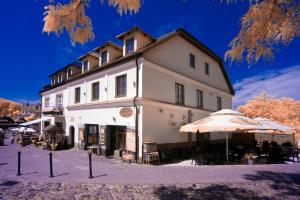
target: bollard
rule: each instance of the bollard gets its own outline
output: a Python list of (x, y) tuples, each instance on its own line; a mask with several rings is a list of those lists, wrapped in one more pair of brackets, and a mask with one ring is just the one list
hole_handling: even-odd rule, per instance
[(87, 178), (92, 179), (93, 178), (92, 173), (92, 161), (91, 157), (92, 153), (90, 152), (88, 153), (89, 157), (89, 177)]
[(50, 169), (50, 173), (49, 178), (55, 177), (53, 176), (53, 172), (52, 159), (52, 152), (50, 152), (49, 155), (49, 159)]
[(18, 151), (18, 165), (17, 176), (20, 176), (21, 174), (21, 153), (22, 152)]

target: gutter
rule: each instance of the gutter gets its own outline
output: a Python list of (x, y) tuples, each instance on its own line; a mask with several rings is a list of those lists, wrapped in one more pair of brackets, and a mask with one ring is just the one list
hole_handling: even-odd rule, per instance
[(138, 162), (139, 152), (139, 119), (139, 108), (137, 104), (137, 99), (139, 96), (139, 70), (138, 61), (139, 55), (135, 55), (136, 73), (136, 96), (134, 97), (133, 102), (135, 110), (135, 142), (136, 146), (135, 151), (135, 156), (136, 162)]

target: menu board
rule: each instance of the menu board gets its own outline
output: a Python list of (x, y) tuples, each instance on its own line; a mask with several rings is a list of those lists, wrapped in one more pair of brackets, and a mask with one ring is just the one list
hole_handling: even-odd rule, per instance
[(135, 150), (136, 147), (135, 142), (135, 130), (130, 128), (127, 128), (126, 133), (126, 150), (133, 152), (135, 152), (136, 148)]
[(84, 128), (79, 128), (79, 141), (83, 142), (84, 140)]
[(107, 127), (103, 126), (100, 126), (99, 135), (99, 143), (102, 145), (106, 144), (105, 143), (105, 128)]

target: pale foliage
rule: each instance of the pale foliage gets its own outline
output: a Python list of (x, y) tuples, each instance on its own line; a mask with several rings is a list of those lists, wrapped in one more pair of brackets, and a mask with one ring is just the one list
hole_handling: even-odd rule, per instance
[(21, 112), (21, 104), (1, 98), (0, 99), (0, 115), (4, 115), (13, 117), (18, 116)]
[(285, 98), (278, 98), (269, 96), (267, 93), (263, 92), (258, 96), (249, 101), (244, 105), (238, 107), (238, 111), (244, 114), (249, 117), (261, 117), (270, 119), (284, 124), (294, 126), (300, 129), (300, 100), (297, 101), (293, 99), (284, 97)]
[[(77, 43), (84, 44), (90, 40), (93, 40), (94, 38), (93, 28), (91, 20), (86, 14), (86, 8), (90, 5), (90, 0), (70, 0), (70, 2), (63, 5), (59, 3), (55, 5), (51, 4), (45, 7), (45, 11), (44, 24), (43, 32), (51, 33), (55, 33), (59, 35), (66, 31), (69, 35), (73, 44)], [(140, 7), (140, 0), (108, 0), (109, 5), (116, 7), (119, 13), (121, 14), (129, 12), (138, 12)], [(55, 2), (49, 1), (53, 3)], [(103, 2), (103, 0), (100, 1)]]
[(252, 2), (248, 11), (241, 19), (241, 29), (238, 35), (231, 41), (230, 45), (231, 49), (225, 53), (225, 58), (229, 59), (232, 61), (240, 61), (245, 59), (250, 63), (257, 62), (262, 57), (268, 58), (268, 59), (273, 57), (274, 49), (278, 44), (288, 45), (293, 39), (300, 36), (300, 3), (296, 0), (257, 0)]
[(39, 118), (39, 116), (35, 114), (31, 114), (30, 116), (25, 117), (26, 122), (27, 121), (31, 121)]

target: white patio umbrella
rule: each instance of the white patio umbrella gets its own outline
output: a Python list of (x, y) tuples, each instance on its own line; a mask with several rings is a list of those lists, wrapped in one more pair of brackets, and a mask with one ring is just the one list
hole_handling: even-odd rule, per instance
[(226, 133), (226, 158), (228, 162), (228, 132), (244, 132), (250, 130), (274, 130), (274, 128), (270, 126), (264, 125), (258, 121), (244, 116), (239, 112), (228, 109), (224, 109), (217, 112), (211, 113), (208, 117), (183, 126), (182, 125), (179, 131), (182, 132), (206, 133), (209, 132), (222, 132)]
[(18, 133), (19, 129), (20, 128), (15, 127), (13, 128), (8, 129), (12, 131), (17, 131)]
[(23, 133), (26, 132), (26, 128), (24, 127), (20, 127), (18, 131), (19, 132)]
[(31, 133), (35, 133), (37, 131), (31, 128), (27, 128), (26, 131), (26, 132)]

